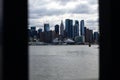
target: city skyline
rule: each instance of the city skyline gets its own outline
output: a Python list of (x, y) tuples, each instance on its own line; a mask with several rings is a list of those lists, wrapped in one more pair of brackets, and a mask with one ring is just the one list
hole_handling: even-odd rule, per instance
[(61, 19), (61, 24), (57, 24), (54, 26), (54, 30), (51, 30), (49, 24), (50, 23), (45, 23), (44, 25), (44, 29), (43, 31), (40, 27), (37, 31), (36, 26), (29, 27), (31, 28), (29, 30), (28, 28), (29, 37), (29, 41), (37, 41), (56, 44), (61, 43), (59, 44), (64, 43), (66, 43), (66, 40), (69, 44), (68, 40), (69, 42), (70, 40), (70, 45), (72, 40), (72, 44), (82, 44), (80, 43), (85, 44), (89, 42), (92, 43), (96, 42), (94, 43), (98, 43), (98, 40), (99, 32), (93, 32), (93, 30), (89, 29), (86, 27), (85, 28), (84, 20), (78, 21), (79, 20), (75, 20), (75, 23), (74, 25), (73, 23), (74, 21), (71, 19), (66, 19), (65, 21), (65, 25), (64, 27), (63, 22)]
[[(53, 30), (55, 25), (61, 23), (61, 20), (63, 20), (63, 24), (65, 25), (65, 19), (69, 18), (69, 19), (81, 21), (79, 20), (85, 20), (85, 25), (86, 27), (95, 31), (98, 31), (99, 26), (98, 25), (98, 5), (97, 0), (63, 0), (65, 1), (61, 0), (44, 0), (38, 1), (40, 0), (34, 0), (34, 3), (33, 0), (29, 0), (29, 17), (28, 22), (29, 20), (29, 25), (28, 25), (29, 27), (33, 26), (37, 26), (37, 30), (39, 28), (44, 28), (44, 23), (49, 23), (50, 25), (50, 29), (52, 29)], [(73, 23), (74, 25), (74, 22)]]

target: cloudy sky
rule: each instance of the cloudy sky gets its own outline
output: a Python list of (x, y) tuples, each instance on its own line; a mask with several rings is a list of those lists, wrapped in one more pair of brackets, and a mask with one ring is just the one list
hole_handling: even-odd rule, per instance
[(65, 19), (73, 19), (73, 21), (75, 20), (79, 20), (79, 21), (83, 19), (84, 19), (85, 23), (85, 26), (90, 29), (93, 29), (94, 31), (98, 31), (99, 25), (98, 21), (99, 17), (98, 8), (99, 7), (98, 4), (98, 0), (29, 0), (29, 5), (28, 3), (29, 9), (29, 17), (28, 22), (29, 20), (29, 26), (28, 24), (29, 28), (31, 26), (37, 26), (37, 28), (41, 28), (43, 29), (44, 22), (45, 23), (49, 23), (50, 25), (50, 29), (53, 30), (55, 25), (61, 23), (61, 21), (62, 19), (64, 23), (65, 21)]

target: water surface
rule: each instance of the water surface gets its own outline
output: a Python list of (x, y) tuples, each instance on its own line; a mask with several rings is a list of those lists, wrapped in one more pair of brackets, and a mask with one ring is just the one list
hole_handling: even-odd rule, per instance
[(98, 80), (99, 76), (99, 65), (98, 61), (99, 53), (98, 45), (93, 45), (90, 47), (88, 47), (88, 45), (54, 45), (46, 45), (44, 46), (29, 46), (29, 75), (30, 80)]

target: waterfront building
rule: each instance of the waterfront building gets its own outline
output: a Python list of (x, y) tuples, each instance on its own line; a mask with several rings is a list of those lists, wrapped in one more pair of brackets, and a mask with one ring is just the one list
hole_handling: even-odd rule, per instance
[(31, 29), (31, 31), (36, 31), (36, 27), (34, 26), (32, 26)]
[(50, 27), (48, 23), (44, 24), (44, 32), (50, 31)]
[(55, 25), (55, 33), (59, 35), (59, 25), (57, 25), (59, 24)]
[(84, 36), (85, 33), (84, 28), (85, 27), (84, 24), (84, 20), (81, 20), (80, 23), (80, 30), (81, 36)]
[(77, 20), (75, 20), (74, 31), (74, 38), (77, 36), (79, 36), (79, 21)]
[(38, 33), (42, 32), (42, 29), (40, 27), (38, 30)]
[(88, 43), (89, 42), (93, 43), (93, 30), (91, 30), (85, 27), (84, 30), (85, 28), (85, 42)]
[(98, 43), (99, 39), (99, 33), (98, 32), (94, 32), (94, 42), (97, 43)]
[(37, 32), (37, 38), (40, 42), (41, 35), (40, 37), (40, 33), (42, 32), (42, 29), (40, 27)]
[(64, 27), (63, 20), (61, 20), (60, 29), (60, 35), (63, 36), (64, 36)]
[(37, 33), (36, 28), (35, 26), (32, 26), (30, 30), (31, 38), (32, 41), (36, 41), (37, 37)]
[(55, 33), (55, 37), (58, 38), (59, 36), (59, 25), (57, 24), (56, 23), (54, 31)]
[(90, 43), (93, 43), (94, 42), (93, 37), (93, 30), (90, 30), (89, 37), (90, 35)]
[(85, 20), (81, 20), (80, 23), (80, 33), (83, 38), (83, 42), (85, 42), (85, 31), (84, 26), (85, 28), (84, 21)]
[(66, 19), (65, 22), (65, 28), (66, 36), (67, 38), (71, 38), (72, 39), (74, 37), (73, 32), (74, 32), (73, 25), (73, 20), (69, 19)]
[(84, 44), (84, 41), (82, 40), (84, 40), (83, 37), (84, 36), (76, 36), (75, 39), (76, 44)]

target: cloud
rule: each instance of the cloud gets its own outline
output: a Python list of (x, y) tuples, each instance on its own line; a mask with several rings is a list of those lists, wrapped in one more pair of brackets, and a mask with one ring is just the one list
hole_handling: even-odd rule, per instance
[(91, 13), (90, 6), (85, 4), (80, 4), (82, 5), (77, 5), (76, 8), (71, 11), (72, 13), (83, 14), (87, 14)]
[(66, 5), (70, 2), (74, 2), (78, 0), (54, 0), (61, 5), (65, 6)]
[(94, 14), (92, 13), (97, 12), (92, 10), (91, 9), (89, 5), (81, 4), (82, 5), (78, 5), (74, 8), (70, 9), (64, 9), (66, 8), (62, 9), (48, 9), (44, 7), (45, 8), (37, 8), (28, 10), (31, 12), (29, 12), (30, 14), (30, 18), (41, 18), (45, 16), (49, 16), (58, 15), (56, 16), (61, 15), (63, 15), (67, 13), (70, 14), (68, 13), (77, 14)]
[(98, 0), (88, 0), (89, 3), (93, 5), (96, 4), (98, 4)]

